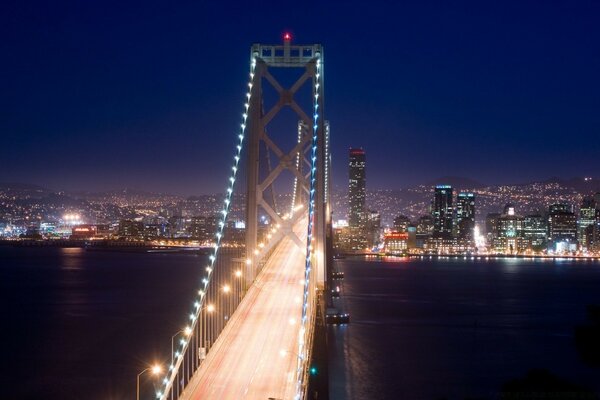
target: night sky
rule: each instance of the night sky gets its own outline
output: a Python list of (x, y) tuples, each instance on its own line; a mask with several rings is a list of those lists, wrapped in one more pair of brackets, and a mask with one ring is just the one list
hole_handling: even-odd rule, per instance
[(222, 191), (226, 183), (246, 87), (250, 44), (254, 42), (280, 43), (283, 31), (292, 31), (295, 43), (321, 43), (325, 46), (326, 118), (331, 121), (336, 186), (346, 186), (347, 148), (358, 145), (367, 151), (367, 184), (369, 188), (397, 188), (423, 183), (444, 175), (460, 175), (488, 183), (524, 182), (556, 176), (567, 178), (587, 175), (600, 176), (600, 1), (411, 2), (407, 4), (344, 1), (254, 2), (154, 2), (94, 1), (60, 2), (10, 1), (0, 5), (1, 60), (0, 67), (0, 181), (32, 183), (65, 190), (100, 190), (130, 187), (147, 190), (194, 194)]

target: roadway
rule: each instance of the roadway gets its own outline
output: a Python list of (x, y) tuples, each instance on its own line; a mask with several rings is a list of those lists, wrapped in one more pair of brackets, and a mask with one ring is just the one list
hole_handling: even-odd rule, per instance
[[(247, 293), (213, 347), (181, 396), (185, 400), (212, 399), (224, 400), (255, 399), (265, 400), (269, 398), (282, 399), (293, 399), (295, 392), (295, 374), (297, 363), (297, 349), (303, 287), (302, 282), (304, 271), (304, 250), (300, 250), (292, 240), (285, 236), (277, 246), (263, 269)], [(306, 232), (298, 237), (305, 241)], [(281, 356), (281, 349), (288, 352), (285, 356)]]

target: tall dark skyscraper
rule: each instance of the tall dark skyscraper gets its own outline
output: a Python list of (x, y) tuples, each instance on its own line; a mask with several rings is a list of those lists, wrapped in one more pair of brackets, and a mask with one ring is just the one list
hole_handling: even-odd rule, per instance
[(577, 244), (577, 218), (573, 212), (573, 208), (570, 204), (559, 203), (550, 205), (549, 209), (548, 224), (548, 235), (550, 243), (552, 249), (557, 251), (566, 250), (576, 250)]
[(463, 192), (458, 194), (456, 208), (456, 222), (457, 236), (462, 239), (473, 240), (473, 232), (475, 225), (475, 195), (472, 193)]
[(432, 216), (434, 220), (434, 224), (433, 237), (451, 238), (453, 231), (453, 188), (448, 185), (439, 185), (435, 187), (434, 198), (432, 206)]
[(365, 223), (366, 177), (365, 167), (366, 161), (365, 151), (362, 149), (355, 149), (351, 148), (349, 151), (349, 190), (348, 194), (349, 202), (349, 227), (363, 227)]
[(578, 231), (577, 235), (580, 246), (585, 249), (591, 249), (593, 242), (593, 235), (594, 225), (596, 222), (596, 205), (594, 199), (590, 197), (584, 198), (580, 207), (580, 216), (578, 220)]

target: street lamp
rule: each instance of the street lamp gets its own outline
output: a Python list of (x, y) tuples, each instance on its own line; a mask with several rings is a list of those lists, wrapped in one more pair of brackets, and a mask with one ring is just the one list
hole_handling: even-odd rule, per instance
[(174, 360), (174, 340), (178, 335), (183, 333), (187, 338), (191, 335), (192, 331), (191, 327), (187, 326), (184, 329), (180, 330), (173, 335), (172, 334), (171, 341), (171, 350), (172, 348), (171, 356), (172, 356), (171, 360), (171, 364), (173, 364)]
[(202, 333), (201, 338), (202, 336), (202, 346), (206, 351), (208, 348), (208, 343), (210, 342), (209, 337), (213, 337), (213, 323), (209, 321), (208, 317), (207, 313), (214, 313), (216, 309), (213, 304), (209, 304), (201, 308), (200, 312), (204, 310), (208, 312), (203, 314)]
[(137, 375), (136, 384), (137, 382), (136, 389), (136, 399), (139, 400), (140, 394), (140, 379), (141, 375), (148, 371), (151, 371), (152, 375), (156, 376), (162, 372), (162, 366), (157, 364), (154, 365), (145, 369)]

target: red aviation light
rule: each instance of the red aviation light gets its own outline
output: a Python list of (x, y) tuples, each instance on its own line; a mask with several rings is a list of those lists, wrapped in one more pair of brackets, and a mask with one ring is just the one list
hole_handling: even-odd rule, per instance
[(291, 41), (292, 37), (290, 33), (289, 32), (285, 32), (287, 33), (284, 33), (283, 37), (284, 41)]

